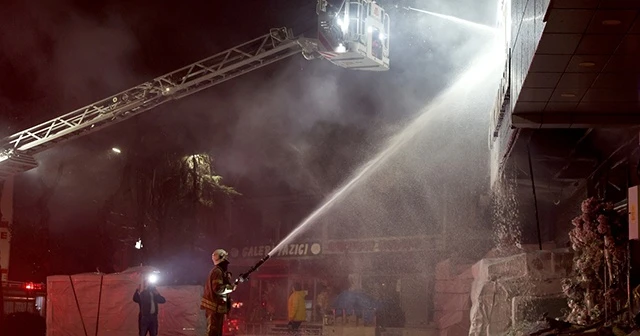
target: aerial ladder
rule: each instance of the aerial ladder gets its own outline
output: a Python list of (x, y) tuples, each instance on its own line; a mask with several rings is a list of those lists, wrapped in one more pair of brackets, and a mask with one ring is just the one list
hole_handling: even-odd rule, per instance
[(318, 32), (316, 38), (307, 38), (303, 36), (294, 36), (292, 30), (287, 28), (274, 28), (267, 34), (119, 93), (53, 119), (14, 134), (0, 141), (0, 182), (13, 175), (38, 167), (34, 155), (62, 142), (71, 140), (128, 119), (169, 101), (182, 98), (300, 53), (308, 60), (325, 59), (336, 65), (347, 69), (369, 71), (385, 71), (389, 69), (389, 15), (374, 0), (345, 0), (338, 6), (333, 6), (325, 0), (318, 0), (316, 11), (318, 15)]

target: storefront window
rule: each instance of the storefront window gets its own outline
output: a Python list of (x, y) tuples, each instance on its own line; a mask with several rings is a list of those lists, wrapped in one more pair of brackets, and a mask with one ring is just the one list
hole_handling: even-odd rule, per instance
[(378, 309), (376, 315), (378, 325), (386, 327), (404, 327), (405, 319), (404, 313), (401, 306), (400, 293), (398, 286), (400, 278), (397, 276), (362, 276), (362, 288), (365, 293), (369, 295), (378, 302)]
[(294, 283), (298, 282), (307, 293), (305, 300), (308, 322), (313, 322), (322, 318), (315, 312), (316, 308), (315, 300), (316, 298), (316, 292), (315, 279), (298, 279), (286, 277), (275, 277), (271, 278), (265, 278), (255, 281), (251, 289), (251, 304), (250, 323), (258, 323), (274, 321), (286, 321), (288, 318), (288, 299)]

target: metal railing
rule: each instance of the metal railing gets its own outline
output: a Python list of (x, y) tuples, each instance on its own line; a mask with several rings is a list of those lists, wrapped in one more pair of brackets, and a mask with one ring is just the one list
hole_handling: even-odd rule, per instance
[[(314, 336), (319, 336), (323, 334), (323, 327), (370, 327), (374, 328), (377, 326), (376, 309), (370, 309), (359, 310), (353, 309), (334, 309), (329, 313), (324, 315), (322, 323), (303, 323), (298, 331), (297, 335)], [(239, 334), (247, 336), (252, 335), (290, 335), (292, 334), (286, 321), (279, 322), (250, 323), (244, 324)]]

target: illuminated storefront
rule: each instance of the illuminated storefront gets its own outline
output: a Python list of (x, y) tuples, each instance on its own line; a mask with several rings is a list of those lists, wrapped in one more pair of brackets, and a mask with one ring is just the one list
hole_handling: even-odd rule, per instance
[[(346, 292), (356, 292), (379, 303), (377, 316), (379, 323), (392, 324), (425, 325), (431, 319), (431, 292), (436, 254), (442, 244), (440, 237), (434, 236), (406, 237), (315, 241), (294, 242), (286, 246), (265, 263), (238, 292), (237, 297), (244, 302), (243, 316), (247, 324), (287, 323), (287, 300), (294, 283), (299, 283), (307, 293), (307, 320), (311, 323), (321, 324), (325, 314), (332, 313), (335, 302), (342, 302)], [(273, 249), (270, 244), (230, 248), (234, 273), (244, 271)], [(358, 309), (351, 307), (344, 310)]]
[[(287, 324), (287, 300), (294, 282), (300, 283), (307, 292), (307, 326), (322, 324), (326, 314), (332, 314), (335, 307), (341, 307), (349, 313), (362, 307), (345, 304), (345, 296), (358, 295), (380, 303), (376, 312), (376, 321), (388, 325), (392, 320), (403, 325), (420, 328), (428, 325), (433, 316), (432, 310), (435, 266), (445, 248), (441, 229), (436, 221), (429, 225), (399, 225), (392, 221), (387, 225), (364, 225), (367, 218), (341, 217), (339, 210), (332, 219), (322, 219), (273, 255), (236, 293), (235, 298), (243, 302), (243, 309), (237, 312), (247, 324), (254, 325), (253, 333), (265, 333), (264, 325)], [(312, 197), (273, 197), (238, 201), (227, 212), (231, 225), (248, 228), (242, 234), (229, 237), (227, 246), (232, 262), (232, 272), (236, 275), (247, 270), (272, 250), (285, 235), (293, 231), (317, 205), (319, 199)], [(387, 210), (392, 218), (402, 218), (402, 207)]]

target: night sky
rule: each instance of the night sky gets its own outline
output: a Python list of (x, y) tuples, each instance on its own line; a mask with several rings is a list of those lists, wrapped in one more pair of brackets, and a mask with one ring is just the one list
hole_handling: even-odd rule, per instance
[[(64, 167), (59, 183), (49, 202), (48, 228), (53, 236), (66, 236), (58, 242), (68, 251), (87, 251), (91, 245), (74, 240), (96, 222), (98, 209), (122, 178), (123, 158), (109, 150), (115, 146), (125, 151), (145, 134), (147, 141), (136, 151), (136, 159), (143, 161), (171, 150), (206, 152), (214, 157), (216, 170), (247, 198), (274, 195), (303, 194), (326, 194), (376, 151), (394, 133), (452, 81), (482, 42), (467, 30), (452, 28), (450, 23), (395, 8), (408, 5), (490, 24), (494, 23), (495, 1), (483, 0), (425, 1), (381, 1), (391, 15), (391, 71), (384, 73), (355, 72), (339, 68), (325, 61), (307, 61), (297, 56), (178, 101), (167, 104), (122, 123), (51, 149), (37, 156), (41, 166), (36, 170), (20, 175), (16, 189), (16, 218), (33, 213), (41, 196), (58, 172), (60, 165)], [(21, 1), (5, 0), (0, 11), (0, 74), (0, 135), (4, 136), (75, 109), (264, 34), (274, 27), (286, 26), (312, 37), (316, 28), (315, 0), (179, 1)], [(30, 246), (12, 246), (12, 263), (25, 263), (20, 266), (12, 265), (12, 278), (27, 279), (34, 274), (26, 260), (19, 261), (15, 256)], [(55, 269), (51, 272), (93, 271), (90, 259), (73, 269)]]

